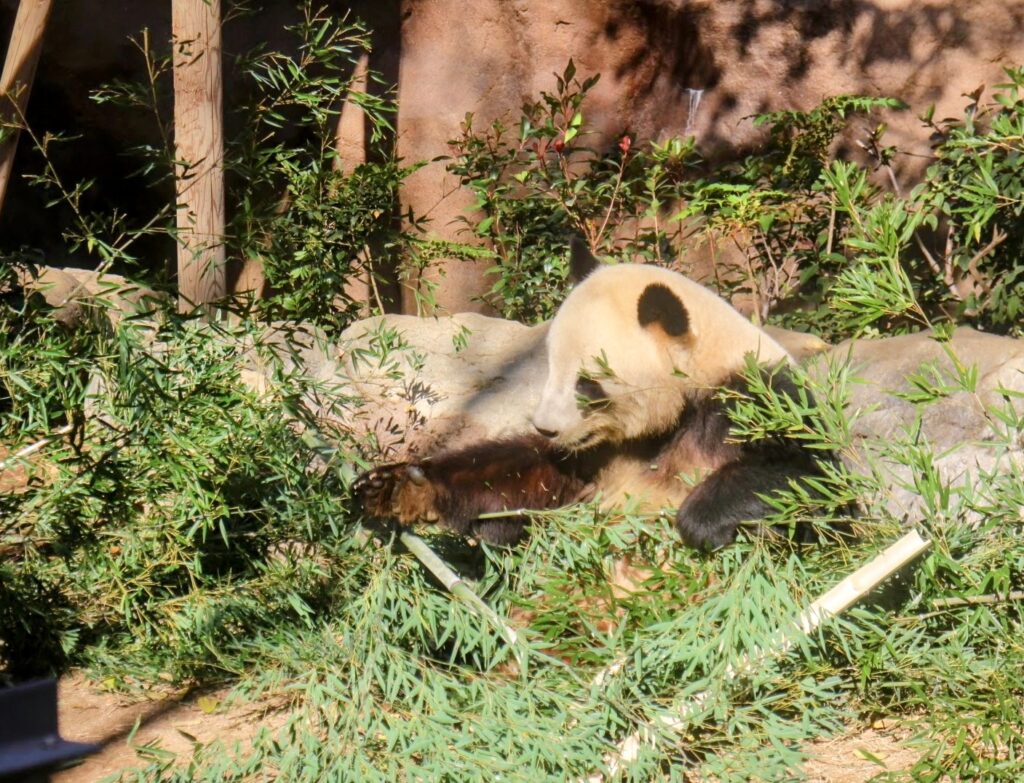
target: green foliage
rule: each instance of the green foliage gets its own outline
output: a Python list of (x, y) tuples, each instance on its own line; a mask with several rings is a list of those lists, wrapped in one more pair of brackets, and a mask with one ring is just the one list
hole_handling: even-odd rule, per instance
[[(258, 262), (266, 279), (267, 295), (254, 302), (259, 318), (309, 320), (332, 332), (343, 329), (368, 303), (353, 300), (346, 286), (357, 276), (383, 276), (400, 265), (402, 254), (418, 224), (413, 214), (405, 215), (406, 229), (398, 223), (398, 187), (419, 164), (404, 165), (392, 155), (394, 100), (376, 72), (365, 73), (369, 88), (360, 87), (358, 64), (370, 47), (370, 36), (364, 25), (307, 2), (299, 3), (302, 21), (286, 29), (295, 44), (291, 54), (262, 47), (236, 57), (229, 67), (241, 82), (241, 97), (230, 104), (239, 133), (226, 141), (224, 163), (229, 222), (224, 243), (230, 263)], [(175, 163), (170, 122), (165, 115), (171, 80), (171, 57), (160, 54), (146, 31), (134, 42), (146, 65), (147, 82), (114, 81), (93, 92), (93, 100), (149, 113), (163, 145), (147, 145), (131, 150), (140, 162), (139, 173), (155, 185), (173, 180)], [(174, 233), (172, 210), (163, 209), (142, 226), (132, 225), (125, 216), (80, 215), (80, 226), (68, 239), (107, 260), (112, 244), (119, 266), (135, 262), (117, 242), (105, 242), (102, 237), (119, 237), (125, 246), (147, 233)], [(338, 119), (345, 104), (357, 107), (366, 119), (368, 134), (365, 161), (354, 165), (340, 156), (336, 136)], [(36, 181), (56, 191), (60, 199), (77, 207), (89, 182), (65, 189), (50, 164)], [(384, 307), (380, 297), (372, 305)]]
[(835, 138), (852, 114), (903, 106), (892, 99), (845, 96), (831, 97), (810, 112), (778, 112), (759, 116), (755, 122), (769, 129), (764, 147), (744, 160), (708, 171), (702, 164), (694, 138), (671, 138), (663, 142), (635, 143), (627, 133), (609, 150), (593, 150), (586, 142), (595, 135), (585, 123), (585, 100), (597, 77), (579, 80), (571, 60), (564, 73), (556, 76), (556, 90), (524, 105), (516, 133), (499, 120), (482, 132), (474, 128), (472, 115), (465, 116), (461, 137), (451, 142), (458, 154), (448, 167), (476, 196), (474, 216), (465, 218), (475, 235), (494, 251), (493, 285), (485, 298), (505, 316), (531, 322), (551, 316), (567, 290), (567, 240), (573, 233), (583, 236), (593, 251), (619, 260), (652, 262), (687, 270), (686, 251), (701, 243), (737, 245), (743, 258), (742, 263), (721, 262), (714, 268), (715, 282), (722, 293), (746, 293), (752, 300), (761, 320), (794, 295), (818, 305), (823, 299), (819, 276), (844, 260), (828, 251), (826, 260), (819, 259), (822, 242), (831, 242), (829, 195), (817, 185)]
[(832, 146), (836, 136), (844, 130), (849, 116), (855, 113), (867, 113), (881, 109), (905, 109), (906, 105), (897, 99), (840, 95), (826, 98), (816, 107), (808, 111), (783, 111), (760, 114), (754, 120), (754, 126), (768, 126), (769, 138), (764, 154), (748, 159), (748, 168), (761, 169), (760, 175), (777, 184), (807, 189), (812, 187), (832, 157)]
[[(404, 166), (388, 152), (393, 133), (394, 102), (356, 87), (358, 58), (369, 51), (369, 34), (360, 23), (336, 21), (331, 13), (306, 4), (304, 21), (291, 30), (299, 43), (296, 56), (274, 51), (256, 51), (239, 63), (240, 71), (251, 79), (254, 96), (240, 110), (246, 130), (227, 150), (229, 198), (240, 207), (230, 226), (229, 252), (241, 259), (259, 259), (273, 295), (259, 304), (267, 317), (309, 320), (330, 328), (344, 328), (367, 303), (353, 300), (345, 286), (360, 272), (375, 276), (396, 265), (406, 237), (396, 220), (398, 187), (417, 166)], [(337, 153), (336, 124), (346, 102), (356, 106), (366, 116), (369, 135), (367, 161), (353, 167)], [(379, 75), (366, 74), (371, 83), (380, 83)]]
[[(646, 739), (619, 777), (634, 780), (799, 780), (807, 741), (864, 719), (893, 718), (915, 727), (922, 758), (902, 779), (1018, 779), (1024, 774), (1022, 618), (1024, 481), (1017, 466), (950, 479), (914, 424), (879, 443), (853, 467), (827, 466), (813, 496), (796, 486), (776, 500), (775, 524), (818, 523), (829, 544), (797, 547), (784, 537), (749, 537), (707, 557), (678, 546), (670, 516), (583, 504), (533, 515), (531, 539), (517, 548), (494, 551), (427, 529), (429, 543), (519, 632), (515, 644), (450, 597), (386, 530), (360, 529), (349, 505), (346, 485), (366, 446), (338, 433), (339, 451), (326, 456), (301, 435), (325, 400), (342, 409), (356, 402), (297, 373), (287, 358), (309, 342), (309, 334), (268, 333), (259, 317), (302, 316), (336, 329), (352, 316), (342, 286), (364, 260), (407, 241), (384, 226), (405, 169), (392, 160), (339, 174), (326, 133), (350, 84), (344, 72), (366, 41), (362, 32), (311, 13), (301, 28), (299, 57), (256, 54), (245, 65), (255, 80), (253, 140), (232, 146), (233, 255), (263, 258), (279, 294), (212, 326), (163, 308), (110, 322), (104, 296), (82, 300), (89, 317), (71, 329), (21, 283), (35, 271), (25, 258), (0, 259), (0, 444), (0, 580), (0, 662), (15, 679), (83, 664), (113, 687), (165, 679), (197, 686), (230, 679), (235, 698), (287, 705), (283, 727), (258, 731), (250, 746), (197, 745), (185, 760), (153, 745), (137, 748), (146, 767), (122, 774), (123, 780), (580, 780), (607, 768), (621, 742), (636, 734)], [(903, 330), (936, 323), (950, 305), (982, 324), (1010, 329), (1019, 287), (1014, 257), (1020, 73), (1013, 70), (994, 107), (975, 107), (962, 122), (949, 122), (928, 181), (908, 197), (883, 193), (863, 166), (828, 158), (848, 114), (893, 106), (891, 101), (839, 97), (811, 111), (768, 114), (765, 149), (715, 173), (699, 167), (693, 139), (646, 146), (627, 136), (610, 150), (588, 150), (583, 101), (595, 78), (578, 80), (570, 63), (553, 92), (526, 106), (514, 139), (499, 123), (478, 136), (468, 117), (453, 168), (476, 195), (483, 218), (470, 227), (489, 248), (416, 241), (414, 264), (450, 252), (494, 255), (498, 280), (490, 295), (505, 312), (531, 321), (549, 315), (564, 291), (566, 236), (574, 230), (606, 256), (669, 263), (688, 240), (733, 240), (745, 252), (743, 268), (718, 270), (721, 290), (751, 293), (762, 318), (794, 304), (786, 319), (834, 334)], [(854, 374), (842, 362), (797, 376), (800, 392), (784, 396), (753, 372), (750, 394), (734, 400), (736, 438), (790, 436), (852, 458), (859, 453), (845, 394)], [(864, 602), (808, 637), (786, 634), (803, 607), (889, 543), (908, 521), (888, 500), (893, 489), (907, 490), (917, 503), (910, 515), (934, 543), (929, 553)], [(953, 372), (922, 366), (900, 397), (923, 421), (934, 401), (958, 395), (986, 410), (995, 455), (1012, 455), (1024, 436), (1019, 399), (980, 400), (976, 369), (946, 346)], [(40, 177), (75, 209), (69, 236), (110, 264), (130, 264), (132, 241), (159, 228), (168, 211), (131, 229), (126, 215), (93, 216), (77, 209), (85, 184), (66, 187), (51, 166)], [(396, 378), (402, 334), (382, 324), (352, 359)], [(833, 540), (835, 512), (855, 503), (854, 537)], [(928, 257), (922, 231), (947, 226), (946, 255)], [(961, 300), (945, 281), (946, 263), (977, 286)], [(279, 128), (297, 121), (317, 143), (295, 146)], [(870, 144), (883, 171), (893, 159), (877, 131)], [(149, 90), (106, 93), (156, 106)], [(380, 131), (386, 127), (387, 105), (368, 103)], [(16, 448), (45, 443), (33, 457), (10, 458)], [(259, 392), (243, 383), (256, 366), (264, 382)], [(459, 332), (454, 350), (475, 337)]]
[[(47, 362), (46, 357), (67, 348), (66, 338), (39, 333), (44, 350), (12, 342), (0, 347), (0, 378), (17, 380), (17, 402), (0, 416), (0, 439), (17, 444), (29, 432), (28, 415), (50, 421), (81, 417), (73, 440), (52, 445), (45, 463), (28, 465), (33, 477), (16, 491), (3, 494), (3, 545), (17, 547), (19, 566), (5, 590), (18, 592), (31, 582), (40, 593), (24, 603), (52, 623), (64, 623), (56, 635), (68, 654), (81, 655), (83, 643), (98, 642), (125, 655), (132, 651), (178, 678), (209, 672), (238, 672), (227, 651), (264, 630), (307, 621), (331, 599), (325, 585), (335, 578), (323, 548), (345, 525), (344, 489), (307, 470), (314, 457), (296, 433), (297, 402), (314, 387), (299, 376), (279, 373), (271, 393), (258, 396), (241, 382), (247, 364), (236, 346), (259, 341), (258, 326), (203, 328), (165, 312), (162, 327), (124, 320), (110, 333), (79, 334), (73, 361)], [(28, 665), (7, 636), (3, 655), (15, 669)], [(31, 378), (20, 365), (40, 366), (49, 370)], [(34, 664), (45, 671), (53, 652), (36, 657)], [(59, 399), (49, 394), (51, 386), (67, 390)], [(26, 632), (36, 628), (23, 617)]]
[(597, 75), (579, 81), (571, 59), (562, 75), (556, 75), (556, 90), (524, 105), (518, 126), (513, 132), (498, 120), (482, 133), (473, 126), (473, 114), (466, 114), (460, 137), (450, 142), (458, 154), (448, 167), (476, 197), (475, 208), (479, 220), (466, 219), (475, 237), (485, 240), (494, 253), (494, 284), (484, 298), (507, 317), (533, 322), (550, 317), (568, 289), (568, 242), (573, 233), (583, 236), (593, 251), (626, 260), (667, 260), (662, 254), (670, 236), (658, 221), (662, 207), (677, 198), (683, 177), (696, 161), (692, 140), (671, 140), (662, 145), (633, 146), (631, 136), (624, 132), (611, 149), (595, 149), (586, 145), (592, 134), (585, 125), (583, 103), (598, 80)]
[(977, 97), (966, 109), (962, 119), (946, 119), (935, 123), (931, 109), (924, 118), (942, 139), (924, 182), (916, 188), (910, 200), (919, 201), (929, 216), (929, 225), (946, 239), (936, 257), (931, 259), (940, 292), (931, 293), (932, 300), (948, 299), (956, 303), (959, 314), (997, 331), (1019, 331), (1024, 313), (1024, 233), (1020, 222), (1024, 209), (1024, 173), (1021, 166), (1024, 131), (1024, 68), (1007, 68), (1008, 83), (996, 85), (991, 104), (979, 105)]
[[(1024, 127), (1024, 101), (1020, 98), (1024, 69), (1007, 69), (1008, 83), (996, 86), (991, 104), (980, 104), (980, 90), (959, 119), (934, 120), (931, 109), (923, 118), (938, 140), (933, 161), (922, 180), (908, 195), (902, 195), (892, 164), (899, 150), (881, 145), (884, 124), (860, 142), (877, 169), (884, 171), (897, 192), (887, 192), (872, 182), (867, 168), (853, 163), (827, 160), (818, 153), (805, 159), (816, 161), (801, 177), (809, 186), (809, 194), (782, 199), (782, 212), (774, 214), (760, 202), (752, 212), (769, 228), (754, 268), (778, 267), (771, 235), (800, 226), (798, 242), (811, 249), (814, 257), (797, 258), (801, 280), (794, 299), (803, 305), (782, 316), (788, 324), (813, 327), (835, 336), (867, 331), (888, 333), (937, 325), (953, 317), (991, 330), (1019, 334), (1024, 298), (1020, 219), (1024, 186), (1020, 164), (1020, 141)], [(780, 117), (802, 129), (807, 119), (785, 112)], [(830, 303), (830, 310), (820, 309), (820, 303)], [(790, 150), (804, 150), (798, 142)]]
[[(723, 295), (743, 294), (758, 320), (773, 318), (835, 338), (853, 333), (902, 331), (938, 324), (953, 316), (988, 329), (1016, 334), (1020, 328), (1024, 287), (1022, 268), (1020, 142), (1024, 128), (1023, 69), (1007, 69), (1009, 83), (998, 85), (991, 104), (971, 103), (960, 120), (925, 118), (940, 140), (923, 182), (903, 196), (893, 166), (899, 151), (883, 144), (884, 123), (857, 140), (871, 165), (832, 159), (838, 134), (846, 132), (850, 116), (906, 108), (899, 100), (835, 95), (809, 111), (783, 111), (760, 115), (754, 121), (768, 130), (763, 146), (743, 160), (707, 170), (692, 138), (645, 144), (624, 136), (618, 146), (603, 152), (584, 146), (591, 133), (585, 121), (586, 96), (597, 77), (579, 80), (571, 61), (552, 92), (524, 106), (516, 133), (499, 121), (480, 133), (467, 115), (450, 169), (476, 194), (476, 216), (466, 221), (494, 253), (494, 283), (486, 298), (506, 316), (533, 322), (551, 315), (567, 288), (566, 237), (580, 233), (595, 251), (622, 260), (651, 261), (687, 270), (687, 252), (708, 243), (717, 254), (712, 281)], [(872, 170), (884, 174), (896, 192), (885, 192)]]

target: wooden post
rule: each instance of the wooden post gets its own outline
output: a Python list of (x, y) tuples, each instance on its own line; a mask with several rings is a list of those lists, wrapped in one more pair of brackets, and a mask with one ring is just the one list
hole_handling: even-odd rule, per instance
[(185, 311), (217, 300), (226, 295), (226, 276), (223, 240), (225, 223), (224, 214), (220, 0), (172, 0), (175, 150), (176, 168), (179, 310)]
[(19, 5), (0, 80), (1, 111), (3, 116), (2, 124), (7, 135), (0, 144), (0, 210), (3, 205), (13, 165), (21, 125), (42, 47), (43, 36), (53, 0), (21, 0)]

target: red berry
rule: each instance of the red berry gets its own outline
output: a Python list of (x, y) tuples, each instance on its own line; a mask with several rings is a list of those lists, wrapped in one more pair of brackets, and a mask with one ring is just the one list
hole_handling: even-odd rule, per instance
[(565, 143), (563, 139), (556, 139), (553, 144), (554, 149), (556, 153), (560, 154), (564, 151)]
[(618, 145), (623, 154), (623, 155), (627, 154), (631, 146), (631, 140), (629, 135), (624, 135), (621, 139)]

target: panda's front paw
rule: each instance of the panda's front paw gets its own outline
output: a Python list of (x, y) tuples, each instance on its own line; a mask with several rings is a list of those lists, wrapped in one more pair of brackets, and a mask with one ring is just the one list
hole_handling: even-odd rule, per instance
[(420, 522), (434, 522), (439, 519), (435, 505), (436, 493), (422, 466), (414, 463), (401, 462), (382, 465), (365, 472), (357, 478), (352, 487), (353, 495), (368, 514), (376, 518), (394, 519), (405, 526)]
[(685, 544), (701, 551), (710, 552), (730, 544), (735, 540), (737, 532), (737, 525), (728, 519), (723, 517), (698, 513), (694, 513), (697, 509), (689, 509), (684, 505), (677, 514), (675, 524), (676, 530)]
[(392, 500), (400, 471), (404, 470), (405, 463), (393, 463), (381, 465), (363, 473), (357, 477), (351, 488), (353, 496), (365, 512), (371, 516), (379, 518), (388, 518), (393, 516), (393, 507)]

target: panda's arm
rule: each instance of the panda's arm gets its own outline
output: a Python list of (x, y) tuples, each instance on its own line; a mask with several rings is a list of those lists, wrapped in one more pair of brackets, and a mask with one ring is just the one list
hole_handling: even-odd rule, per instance
[[(684, 543), (709, 552), (734, 541), (740, 523), (763, 519), (775, 510), (761, 497), (789, 488), (790, 482), (811, 476), (820, 476), (821, 472), (812, 456), (807, 452), (790, 448), (782, 448), (775, 453), (769, 448), (744, 453), (736, 460), (723, 465), (704, 479), (685, 500), (676, 515), (676, 528)], [(797, 538), (803, 540), (812, 538), (810, 529), (798, 528)]]
[(354, 486), (354, 493), (369, 514), (379, 518), (392, 518), (405, 525), (421, 522), (437, 522), (461, 534), (476, 536), (490, 543), (509, 544), (521, 538), (528, 520), (522, 513), (496, 519), (479, 520), (481, 514), (528, 509), (554, 508), (572, 502), (584, 488), (585, 482), (576, 475), (568, 458), (551, 447), (547, 439), (537, 436), (523, 436), (518, 438), (485, 442), (431, 457), (418, 462), (396, 463), (379, 467), (361, 476)]
[[(709, 463), (718, 465), (688, 495), (676, 514), (676, 529), (686, 544), (707, 551), (729, 544), (734, 540), (741, 523), (761, 520), (775, 511), (763, 498), (806, 478), (823, 476), (819, 460), (833, 458), (828, 453), (812, 452), (797, 440), (780, 437), (745, 443), (736, 443), (729, 438), (730, 419), (727, 405), (716, 397), (700, 401), (700, 412), (690, 419), (699, 431), (687, 435), (700, 443)], [(777, 395), (794, 396), (799, 393), (792, 379), (785, 371), (765, 372), (765, 380)], [(744, 393), (749, 390), (741, 377), (726, 384), (726, 388)], [(796, 529), (797, 540), (814, 540), (813, 530), (807, 526)]]

